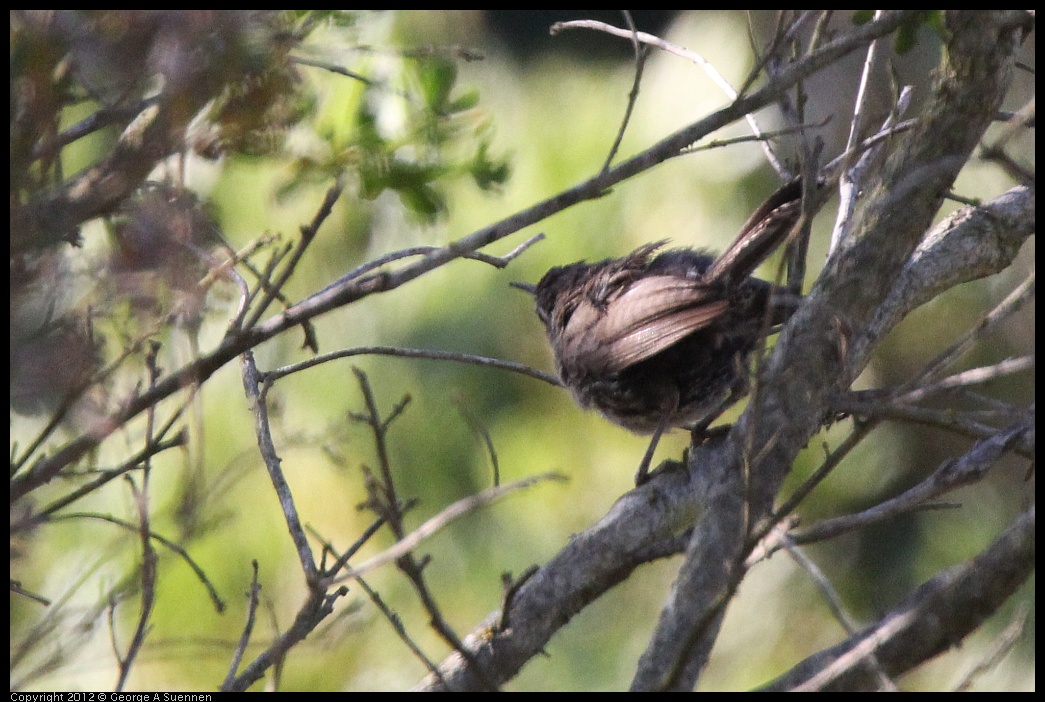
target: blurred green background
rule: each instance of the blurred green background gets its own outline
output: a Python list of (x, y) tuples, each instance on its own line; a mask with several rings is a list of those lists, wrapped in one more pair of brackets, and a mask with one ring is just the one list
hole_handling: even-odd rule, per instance
[[(604, 514), (628, 488), (647, 442), (577, 408), (566, 392), (516, 374), (436, 361), (360, 356), (319, 366), (281, 381), (269, 395), (282, 463), (304, 522), (343, 549), (367, 526), (361, 465), (376, 466), (372, 436), (348, 414), (364, 410), (352, 364), (366, 371), (385, 412), (409, 394), (411, 402), (388, 436), (401, 496), (420, 499), (407, 524), (416, 526), (448, 504), (491, 485), (490, 457), (469, 422), (478, 420), (496, 447), (502, 483), (554, 469), (570, 476), (569, 483), (541, 485), (465, 517), (422, 545), (433, 558), (425, 573), (448, 622), (463, 636), (501, 603), (501, 573), (540, 564)], [(493, 155), (510, 159), (511, 177), (492, 193), (461, 180), (446, 192), (446, 215), (426, 223), (411, 215), (393, 192), (367, 202), (351, 195), (341, 199), (287, 290), (296, 299), (318, 290), (369, 258), (409, 246), (445, 244), (588, 178), (601, 168), (621, 121), (634, 74), (630, 43), (589, 32), (533, 33), (555, 20), (590, 15), (478, 11), (415, 12), (363, 15), (352, 38), (376, 46), (460, 45), (484, 54), (484, 61), (458, 62), (457, 90), (478, 89), (479, 101), (467, 118), (488, 123)], [(388, 294), (371, 297), (315, 320), (321, 352), (370, 344), (427, 348), (493, 356), (552, 371), (544, 334), (528, 296), (508, 286), (510, 281), (535, 282), (551, 265), (621, 255), (646, 242), (666, 238), (676, 245), (721, 249), (778, 181), (756, 144), (740, 144), (674, 159), (618, 187), (604, 198), (583, 203), (489, 247), (502, 255), (539, 230), (548, 237), (502, 271), (472, 260), (459, 260)], [(188, 566), (162, 551), (159, 600), (144, 653), (128, 689), (208, 690), (221, 683), (243, 622), (252, 560), (259, 561), (263, 603), (254, 637), (263, 642), (287, 628), (303, 599), (302, 576), (256, 445), (236, 363), (228, 365), (204, 387), (195, 432), (201, 455), (166, 453), (153, 470), (155, 531), (172, 537), (191, 528), (178, 519), (186, 472), (202, 466), (198, 534), (188, 546), (230, 606), (219, 616)], [(979, 552), (1033, 496), (1022, 462), (1006, 461), (984, 482), (952, 496), (962, 509), (924, 513), (809, 548), (859, 622), (868, 623), (928, 577)], [(99, 597), (127, 575), (139, 557), (135, 536), (101, 523), (69, 522), (46, 526), (16, 570), (32, 590), (68, 599), (56, 621), (41, 621), (40, 606), (12, 597), (12, 642), (35, 626), (52, 626), (60, 635), (48, 651), (62, 661), (53, 671), (24, 680), (33, 660), (12, 665), (12, 682), (27, 690), (111, 690), (115, 666)], [(779, 555), (752, 571), (732, 605), (700, 689), (742, 689), (762, 683), (845, 635), (808, 579), (785, 555)], [(506, 688), (510, 690), (613, 690), (627, 687), (672, 581), (677, 559), (643, 568), (573, 620)], [(357, 587), (325, 624), (289, 655), (280, 672), (282, 690), (393, 690), (411, 687), (426, 672)], [(287, 158), (237, 158), (217, 164), (189, 164), (188, 184), (213, 199), (226, 238), (237, 248), (268, 230), (291, 237), (314, 215), (329, 180), (280, 195), (293, 170)], [(970, 442), (923, 429), (886, 424), (835, 472), (800, 508), (804, 523), (865, 508), (912, 485)], [(1027, 250), (1018, 264), (999, 276), (958, 288), (915, 314), (884, 342), (859, 386), (880, 387), (903, 382), (1006, 294), (1034, 264)], [(618, 158), (626, 158), (729, 101), (697, 67), (675, 56), (654, 52)], [(736, 85), (752, 67), (748, 16), (739, 12), (638, 13), (639, 28), (700, 52)], [(313, 127), (318, 134), (353, 128), (342, 117), (361, 99), (373, 100), (378, 120), (396, 121), (396, 96), (378, 91), (363, 98), (359, 83), (321, 70), (302, 68), (317, 97)], [(900, 682), (905, 689), (945, 689), (973, 667), (1014, 613), (1008, 606), (983, 631)], [(368, 578), (433, 661), (448, 654), (403, 576), (388, 566)], [(840, 150), (859, 60), (809, 84), (811, 113), (838, 115), (822, 131), (830, 157)], [(978, 689), (1034, 689), (1034, 612), (1017, 648), (979, 682)], [(1026, 309), (987, 339), (969, 365), (993, 362), (1033, 350), (1033, 309)], [(965, 196), (992, 198), (1012, 185), (994, 169), (971, 165), (956, 187)], [(305, 359), (299, 333), (293, 331), (256, 350), (262, 371)], [(844, 424), (814, 439), (795, 466), (789, 487), (799, 484), (847, 429)], [(899, 67), (923, 91), (939, 47), (925, 36)], [(82, 507), (133, 519), (135, 511), (127, 490), (114, 487)], [(233, 299), (215, 291), (208, 304), (220, 311), (200, 330), (202, 350), (218, 340)], [(992, 384), (990, 394), (1023, 404), (1033, 396), (1032, 383), (1019, 376)], [(822, 262), (832, 218), (830, 203), (814, 226), (811, 278)], [(678, 431), (661, 442), (656, 460), (679, 457), (689, 437)], [(133, 440), (114, 436), (101, 449), (101, 463), (115, 463)], [(167, 370), (188, 359), (188, 345), (176, 338), (164, 347)], [(380, 76), (389, 57), (377, 52), (352, 66), (366, 75)], [(128, 637), (137, 612), (132, 599), (119, 608), (118, 631)], [(771, 29), (775, 15), (757, 13), (749, 20), (756, 37)], [(386, 532), (366, 546), (364, 558), (393, 543)], [(346, 38), (334, 30), (314, 43), (337, 48)], [(1034, 605), (1032, 582), (1017, 599)], [(316, 147), (303, 133), (295, 144), (303, 151)], [(763, 127), (780, 126), (776, 115), (766, 110)], [(714, 138), (746, 134), (742, 124)]]

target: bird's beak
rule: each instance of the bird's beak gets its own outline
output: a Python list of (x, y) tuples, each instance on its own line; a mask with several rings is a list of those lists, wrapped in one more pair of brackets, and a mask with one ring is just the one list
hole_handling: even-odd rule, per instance
[(510, 287), (511, 286), (529, 293), (534, 296), (536, 291), (536, 286), (532, 284), (527, 283), (515, 282), (514, 281), (509, 283)]

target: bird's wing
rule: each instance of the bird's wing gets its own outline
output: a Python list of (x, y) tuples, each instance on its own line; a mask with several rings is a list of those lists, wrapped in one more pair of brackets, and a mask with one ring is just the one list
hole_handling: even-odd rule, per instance
[(665, 350), (690, 334), (713, 323), (725, 313), (729, 303), (710, 290), (688, 279), (672, 276), (651, 276), (634, 280), (624, 293), (599, 306), (587, 301), (578, 306), (568, 323), (564, 340), (577, 351), (576, 362), (588, 370), (600, 373), (615, 373)]

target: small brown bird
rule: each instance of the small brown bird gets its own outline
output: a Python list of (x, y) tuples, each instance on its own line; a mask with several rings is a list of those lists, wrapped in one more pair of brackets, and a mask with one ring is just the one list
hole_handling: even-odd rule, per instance
[(799, 299), (786, 289), (750, 276), (756, 267), (786, 239), (801, 215), (801, 184), (797, 179), (776, 192), (755, 212), (726, 251), (717, 257), (703, 250), (677, 249), (656, 253), (666, 242), (646, 244), (627, 256), (594, 263), (580, 262), (550, 269), (535, 287), (521, 286), (536, 295), (536, 311), (545, 326), (561, 380), (582, 407), (596, 409), (613, 422), (637, 433), (655, 434), (635, 481), (644, 482), (658, 437), (668, 426), (704, 428), (747, 392), (747, 359), (762, 337), (789, 319)]

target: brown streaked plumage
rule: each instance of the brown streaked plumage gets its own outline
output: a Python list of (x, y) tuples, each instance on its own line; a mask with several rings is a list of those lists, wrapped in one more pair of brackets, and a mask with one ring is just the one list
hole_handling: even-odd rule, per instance
[(661, 251), (665, 242), (646, 244), (625, 257), (592, 263), (580, 262), (550, 269), (532, 290), (553, 351), (559, 376), (581, 406), (598, 410), (610, 420), (637, 433), (658, 433), (669, 426), (705, 425), (747, 391), (747, 359), (763, 334), (785, 322), (797, 306), (795, 296), (765, 281), (750, 277), (757, 266), (788, 237), (800, 215), (801, 185), (796, 180), (775, 193), (750, 218), (731, 245), (717, 257), (703, 250), (679, 249)]

